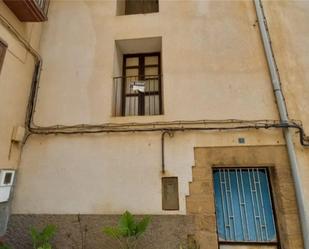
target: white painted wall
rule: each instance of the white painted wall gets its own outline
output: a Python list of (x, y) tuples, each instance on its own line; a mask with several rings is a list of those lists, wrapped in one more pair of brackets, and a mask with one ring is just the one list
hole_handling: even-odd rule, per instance
[(188, 184), (191, 179), (191, 168), (194, 164), (193, 148), (209, 146), (238, 146), (238, 137), (246, 137), (246, 145), (284, 144), (280, 131), (242, 131), (244, 132), (198, 133), (177, 132), (173, 138), (166, 137), (166, 176), (175, 176), (179, 177), (180, 211), (163, 211), (161, 207), (161, 139), (160, 133), (101, 134), (95, 135), (76, 135), (69, 137), (60, 135), (42, 136), (32, 136), (24, 149), (21, 166), (18, 171), (17, 176), (18, 182), (14, 197), (13, 208), (14, 213), (66, 213), (74, 214), (78, 213), (97, 214), (117, 214), (129, 210), (134, 213), (143, 214), (147, 213), (156, 214), (171, 214), (178, 213), (185, 214), (185, 196), (189, 194), (188, 189)]
[[(56, 1), (51, 4), (49, 11), (49, 21), (45, 24), (41, 45), (41, 51), (44, 61), (35, 120), (37, 125), (117, 122), (190, 119), (223, 119), (232, 117), (242, 119), (277, 119), (277, 114), (259, 34), (258, 28), (253, 26), (255, 19), (254, 5), (248, 1), (231, 2), (197, 1), (160, 1), (160, 12), (144, 15), (116, 16), (116, 1)], [(116, 118), (112, 116), (113, 79), (114, 74), (115, 40), (142, 38), (146, 37), (162, 37), (162, 60), (164, 104), (164, 116), (160, 117)]]
[[(233, 2), (193, 1), (160, 1), (160, 12), (144, 15), (116, 16), (116, 3), (111, 1), (56, 1), (51, 4), (49, 11), (49, 20), (44, 26), (40, 51), (44, 60), (36, 112), (34, 119), (37, 125), (120, 122), (140, 122), (200, 119), (278, 119), (258, 29), (254, 27), (255, 15), (253, 3), (246, 1)], [(161, 211), (161, 158), (160, 133), (81, 135), (71, 137), (63, 136), (32, 136), (24, 149), (13, 206), (13, 213), (120, 213), (127, 209), (135, 213), (169, 214), (174, 213), (185, 214), (185, 197), (188, 193), (188, 183), (191, 179), (191, 168), (194, 164), (193, 150), (195, 146), (222, 146), (237, 145), (238, 136), (245, 136), (249, 145), (282, 143), (281, 132), (245, 131), (238, 133), (177, 134), (171, 139), (167, 138), (166, 151), (166, 159), (167, 175), (179, 176), (180, 212)], [(139, 117), (112, 117), (112, 86), (113, 68), (115, 57), (115, 40), (142, 38), (146, 37), (162, 37), (162, 59), (164, 106), (164, 115)]]

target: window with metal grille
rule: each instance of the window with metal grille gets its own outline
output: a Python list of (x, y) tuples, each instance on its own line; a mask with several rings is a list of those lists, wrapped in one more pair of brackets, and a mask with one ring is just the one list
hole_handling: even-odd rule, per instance
[(248, 168), (244, 169), (224, 168), (219, 168), (214, 170), (214, 185), (216, 212), (217, 226), (219, 242), (260, 242), (269, 243), (277, 241), (276, 231), (273, 211), (268, 173), (267, 168)]
[[(123, 76), (114, 78), (115, 96), (115, 116), (157, 115), (162, 114), (161, 78), (161, 70), (160, 55), (159, 51), (154, 53), (138, 54), (127, 54), (123, 56)], [(121, 113), (117, 112), (121, 108)], [(120, 98), (120, 91), (121, 93), (121, 101)]]

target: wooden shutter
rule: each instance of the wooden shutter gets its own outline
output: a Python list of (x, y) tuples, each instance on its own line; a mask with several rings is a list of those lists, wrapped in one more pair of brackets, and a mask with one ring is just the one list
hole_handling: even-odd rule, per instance
[(125, 10), (125, 14), (127, 15), (134, 14), (148, 13), (157, 12), (159, 11), (159, 7), (158, 0), (126, 0)]
[(144, 0), (143, 7), (143, 13), (147, 13), (158, 12), (159, 10), (158, 4), (158, 0)]
[(125, 11), (125, 13), (126, 15), (135, 14), (143, 13), (143, 2), (145, 1), (141, 0), (126, 0)]

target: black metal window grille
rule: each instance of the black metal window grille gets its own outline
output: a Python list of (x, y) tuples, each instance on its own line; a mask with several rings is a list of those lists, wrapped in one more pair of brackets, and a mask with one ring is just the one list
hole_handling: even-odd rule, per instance
[(277, 238), (275, 220), (273, 209), (268, 172), (266, 168), (219, 168), (214, 170), (214, 184), (216, 211), (217, 226), (219, 241), (221, 243), (269, 243), (277, 245)]

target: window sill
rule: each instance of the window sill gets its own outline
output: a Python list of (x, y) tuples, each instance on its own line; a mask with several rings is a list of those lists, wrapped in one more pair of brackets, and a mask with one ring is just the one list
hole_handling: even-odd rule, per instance
[(147, 13), (143, 13), (129, 14), (125, 14), (115, 15), (120, 17), (125, 16), (133, 16), (144, 15), (159, 14), (159, 12), (151, 12)]

